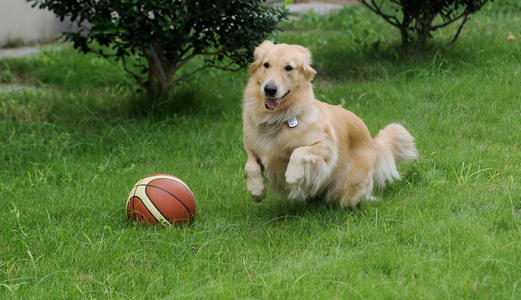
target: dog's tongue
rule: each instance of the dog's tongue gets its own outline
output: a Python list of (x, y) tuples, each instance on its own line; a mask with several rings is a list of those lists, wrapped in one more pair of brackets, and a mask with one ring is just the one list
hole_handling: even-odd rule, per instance
[(268, 98), (267, 97), (265, 103), (267, 108), (271, 110), (276, 109), (279, 105), (281, 101), (281, 98), (272, 99)]

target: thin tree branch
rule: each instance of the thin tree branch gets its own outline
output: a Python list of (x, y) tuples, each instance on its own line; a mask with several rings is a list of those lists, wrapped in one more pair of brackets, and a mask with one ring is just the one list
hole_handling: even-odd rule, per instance
[(176, 63), (175, 68), (176, 70), (183, 66), (184, 64), (194, 57), (198, 55), (197, 53), (193, 53), (180, 60)]
[(179, 81), (187, 78), (194, 75), (196, 73), (205, 69), (209, 68), (211, 66), (206, 65), (205, 66), (198, 68), (191, 72), (185, 74), (173, 80), (172, 83), (173, 84)]
[(229, 50), (232, 50), (230, 49), (222, 49), (217, 51), (211, 52), (201, 52), (198, 54), (205, 55), (215, 55), (223, 53)]
[(374, 12), (382, 17), (389, 23), (394, 26), (398, 27), (402, 26), (401, 25), (399, 21), (396, 17), (389, 15), (385, 14), (381, 9), (382, 5), (383, 7), (383, 1), (379, 7), (375, 2), (375, 0), (369, 0), (371, 4), (368, 3), (367, 0), (360, 0), (361, 3)]
[[(180, 68), (187, 62), (194, 57), (198, 55), (209, 55), (207, 56), (213, 55), (217, 55), (225, 52), (231, 49), (222, 49), (217, 51), (211, 52), (202, 52), (192, 53), (186, 57), (177, 62), (175, 66), (175, 70), (179, 69)], [(185, 53), (187, 52), (186, 50)]]
[(141, 86), (142, 82), (142, 78), (135, 73), (133, 72), (129, 69), (128, 68), (126, 64), (125, 56), (124, 55), (121, 57), (123, 68), (129, 75), (131, 75)]
[(226, 71), (236, 72), (242, 69), (241, 65), (235, 68), (231, 68), (227, 67), (234, 64), (233, 63), (229, 63), (229, 64), (223, 67), (223, 66), (214, 65), (210, 65), (211, 69), (212, 68), (218, 69)]
[(225, 66), (211, 65), (205, 65), (181, 76), (180, 76), (172, 81), (172, 85), (177, 82), (181, 80), (185, 79), (192, 76), (198, 72), (208, 68), (214, 68), (222, 70), (231, 71), (237, 71), (241, 69), (241, 67), (233, 68), (229, 68), (229, 66), (233, 65), (233, 61)]
[(453, 38), (450, 43), (451, 46), (454, 45), (455, 42), (459, 36), (465, 23), (470, 19), (469, 16), (470, 15), (465, 15), (465, 16), (460, 25), (457, 31), (457, 32)]
[(446, 26), (464, 17), (469, 14), (465, 11), (461, 13), (461, 14), (454, 18), (450, 19), (447, 21), (443, 23), (431, 26), (431, 30), (433, 31)]

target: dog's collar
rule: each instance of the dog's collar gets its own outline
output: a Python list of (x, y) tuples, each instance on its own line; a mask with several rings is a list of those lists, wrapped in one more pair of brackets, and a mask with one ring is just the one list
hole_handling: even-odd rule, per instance
[(289, 127), (292, 128), (296, 127), (298, 125), (298, 121), (296, 117), (297, 116), (294, 116), (287, 121)]

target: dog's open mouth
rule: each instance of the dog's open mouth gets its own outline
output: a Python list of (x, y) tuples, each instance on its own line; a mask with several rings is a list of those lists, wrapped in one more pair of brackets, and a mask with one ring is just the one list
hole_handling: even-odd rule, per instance
[(266, 98), (265, 101), (265, 108), (271, 111), (275, 110), (280, 104), (283, 99), (290, 93), (290, 90), (288, 90), (282, 97), (278, 98)]

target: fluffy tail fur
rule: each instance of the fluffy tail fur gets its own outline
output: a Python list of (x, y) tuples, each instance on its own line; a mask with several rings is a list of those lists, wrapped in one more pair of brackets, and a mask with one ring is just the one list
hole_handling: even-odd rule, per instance
[(414, 139), (411, 135), (402, 125), (395, 123), (387, 125), (383, 130), (381, 130), (374, 140), (377, 146), (377, 156), (375, 168), (375, 172), (373, 178), (376, 185), (383, 187), (387, 182), (392, 183), (394, 179), (400, 180), (400, 175), (395, 164), (398, 162), (405, 162), (417, 158), (418, 154), (415, 146)]

